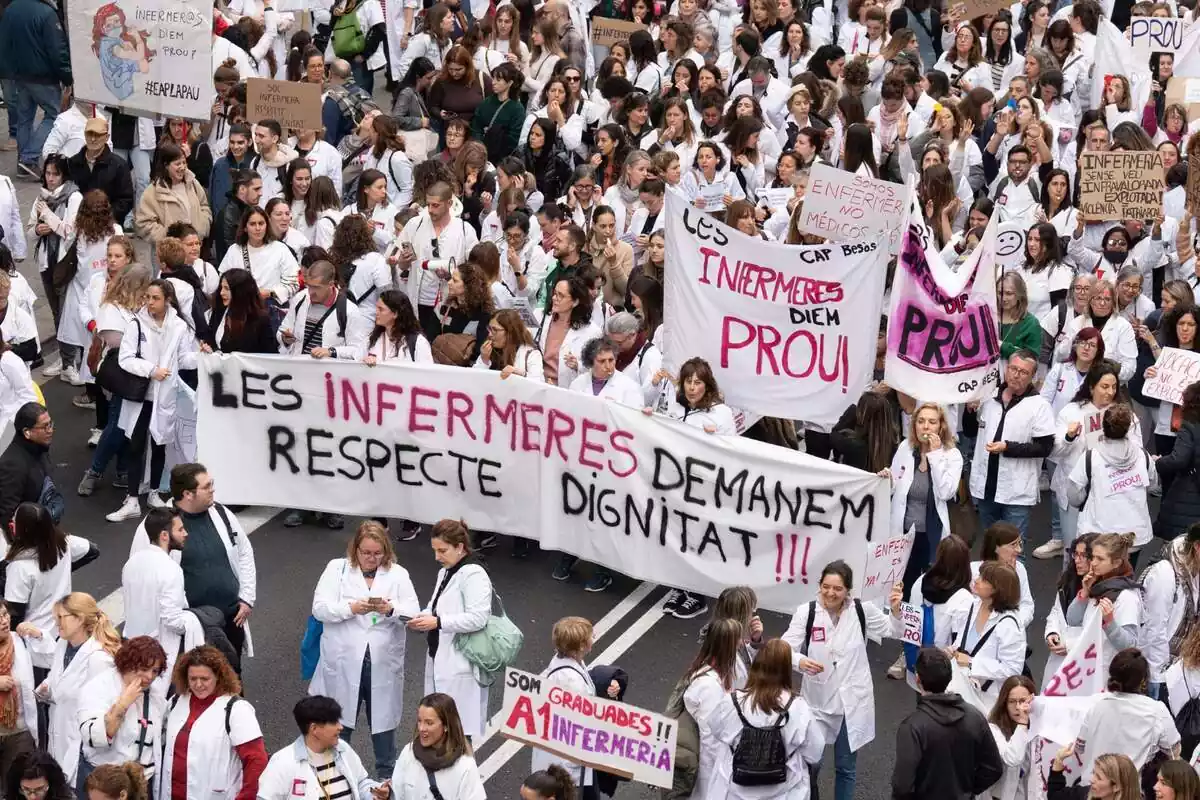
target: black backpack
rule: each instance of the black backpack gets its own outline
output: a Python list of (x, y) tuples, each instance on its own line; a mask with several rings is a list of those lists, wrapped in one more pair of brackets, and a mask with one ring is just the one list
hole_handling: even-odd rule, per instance
[(1181, 737), (1181, 758), (1190, 759), (1196, 747), (1200, 742), (1200, 697), (1190, 696), (1190, 687), (1187, 683), (1186, 674), (1186, 667), (1181, 672), (1189, 698), (1183, 705), (1174, 720)]
[(788, 718), (788, 710), (795, 698), (791, 697), (780, 713), (774, 724), (761, 728), (752, 725), (747, 721), (735, 695), (731, 695), (731, 700), (742, 725), (742, 731), (736, 744), (733, 748), (732, 771), (732, 783), (741, 786), (768, 786), (782, 784), (787, 780), (788, 768), (788, 755), (781, 730)]

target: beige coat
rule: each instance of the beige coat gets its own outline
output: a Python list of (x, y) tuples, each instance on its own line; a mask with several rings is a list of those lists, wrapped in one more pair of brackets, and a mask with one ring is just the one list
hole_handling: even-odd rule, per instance
[(615, 242), (616, 253), (614, 258), (610, 259), (605, 256), (604, 247), (598, 247), (594, 241), (589, 242), (587, 250), (592, 256), (594, 266), (605, 278), (603, 294), (605, 302), (616, 308), (623, 308), (625, 303), (626, 286), (633, 267), (633, 250), (631, 245), (619, 240)]
[(139, 234), (154, 244), (166, 237), (166, 230), (172, 223), (185, 222), (194, 226), (202, 239), (208, 235), (212, 220), (212, 212), (205, 190), (189, 170), (184, 181), (186, 202), (172, 189), (155, 182), (150, 185), (143, 194), (135, 213), (135, 223)]

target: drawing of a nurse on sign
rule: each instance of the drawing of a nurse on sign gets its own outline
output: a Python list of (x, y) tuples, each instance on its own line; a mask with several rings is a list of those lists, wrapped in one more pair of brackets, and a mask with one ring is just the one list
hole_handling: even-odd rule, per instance
[(156, 52), (147, 48), (148, 31), (127, 28), (125, 14), (115, 3), (109, 3), (99, 8), (93, 20), (92, 50), (99, 60), (101, 75), (106, 88), (119, 100), (127, 100), (134, 92), (133, 77), (136, 72), (147, 73)]

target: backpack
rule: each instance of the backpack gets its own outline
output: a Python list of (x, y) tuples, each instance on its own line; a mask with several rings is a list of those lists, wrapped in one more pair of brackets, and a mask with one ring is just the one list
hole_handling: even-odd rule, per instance
[[(1026, 186), (1032, 197), (1035, 204), (1040, 202), (1039, 190), (1031, 176), (1026, 181)], [(994, 196), (996, 198), (1000, 198), (1003, 194), (1010, 182), (1010, 179), (1006, 174), (997, 184), (996, 190)]]
[(737, 743), (733, 748), (732, 771), (732, 783), (741, 786), (768, 786), (781, 784), (786, 781), (788, 772), (788, 753), (783, 739), (782, 728), (788, 718), (788, 710), (795, 698), (793, 694), (773, 725), (761, 728), (751, 725), (744, 715), (735, 695), (730, 694), (731, 701), (742, 724), (742, 730)]
[[(806, 622), (803, 647), (801, 652), (807, 656), (811, 640), (815, 617), (817, 603), (814, 600), (809, 606), (809, 610)], [(860, 598), (855, 598), (853, 602), (863, 637), (866, 638), (866, 626), (865, 615)]]
[(1192, 696), (1186, 677), (1187, 667), (1180, 670), (1189, 698), (1183, 705), (1174, 719), (1176, 727), (1181, 736), (1181, 757), (1190, 761), (1192, 755), (1197, 745), (1200, 741), (1200, 697)]
[[(224, 727), (226, 736), (231, 736), (231, 720), (232, 708), (237, 702), (243, 699), (237, 695), (233, 695), (229, 699), (225, 707), (224, 718)], [(175, 695), (171, 700), (166, 716), (173, 712), (179, 701), (180, 695)], [(163, 746), (165, 750), (166, 737), (163, 737)]]
[(680, 800), (690, 797), (695, 787), (699, 768), (700, 738), (698, 726), (695, 720), (687, 709), (683, 697), (691, 682), (690, 676), (680, 679), (671, 691), (664, 714), (677, 721), (677, 739), (671, 788), (662, 790), (661, 795), (662, 800)]
[(366, 41), (366, 37), (357, 15), (357, 3), (340, 15), (335, 17), (332, 25), (331, 40), (334, 52), (338, 58), (350, 60), (364, 52)]

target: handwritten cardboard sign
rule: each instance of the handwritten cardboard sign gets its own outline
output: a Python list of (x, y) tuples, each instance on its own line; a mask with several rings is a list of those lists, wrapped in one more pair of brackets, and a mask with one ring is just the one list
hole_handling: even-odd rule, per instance
[(907, 188), (891, 182), (864, 177), (821, 163), (813, 165), (805, 195), (800, 228), (801, 232), (820, 235), (832, 241), (840, 241), (887, 236), (889, 253), (898, 254), (906, 204)]
[(900, 606), (900, 614), (904, 626), (901, 639), (905, 643), (912, 644), (918, 647), (922, 646), (923, 618), (923, 613), (920, 606), (902, 602)]
[(1152, 53), (1165, 52), (1175, 54), (1180, 51), (1191, 23), (1182, 18), (1146, 17), (1135, 17), (1130, 20), (1128, 31), (1130, 44), (1138, 61), (1148, 61)]
[(1145, 380), (1143, 391), (1147, 396), (1170, 402), (1177, 405), (1181, 404), (1184, 391), (1193, 383), (1200, 380), (1200, 354), (1176, 348), (1164, 347), (1160, 353), (1155, 365), (1156, 375)]
[(609, 47), (619, 42), (627, 42), (633, 32), (646, 29), (646, 25), (640, 23), (627, 20), (602, 17), (593, 17), (591, 21), (592, 43), (597, 46)]
[(873, 543), (867, 557), (867, 566), (859, 595), (862, 600), (886, 604), (894, 585), (898, 582), (902, 581), (915, 538), (915, 527), (911, 527), (908, 532), (879, 543)]
[(669, 788), (672, 784), (677, 732), (676, 720), (658, 713), (590, 694), (584, 695), (542, 676), (509, 668), (505, 675), (501, 730), (504, 735), (579, 763), (652, 785)]
[(322, 128), (321, 107), (321, 85), (304, 82), (280, 81), (260, 78), (248, 78), (247, 83), (247, 120), (254, 122), (271, 119), (276, 120), (284, 129), (313, 130)]
[(1161, 212), (1164, 187), (1164, 174), (1160, 155), (1156, 152), (1140, 152), (1130, 151), (1106, 152), (1084, 151), (1081, 155), (1081, 194), (1080, 209), (1086, 219), (1095, 221), (1132, 219), (1141, 220), (1153, 219)]
[(962, 21), (972, 20), (992, 14), (999, 10), (1011, 7), (1011, 3), (1000, 0), (966, 0), (962, 2), (950, 2), (950, 9), (951, 19)]

